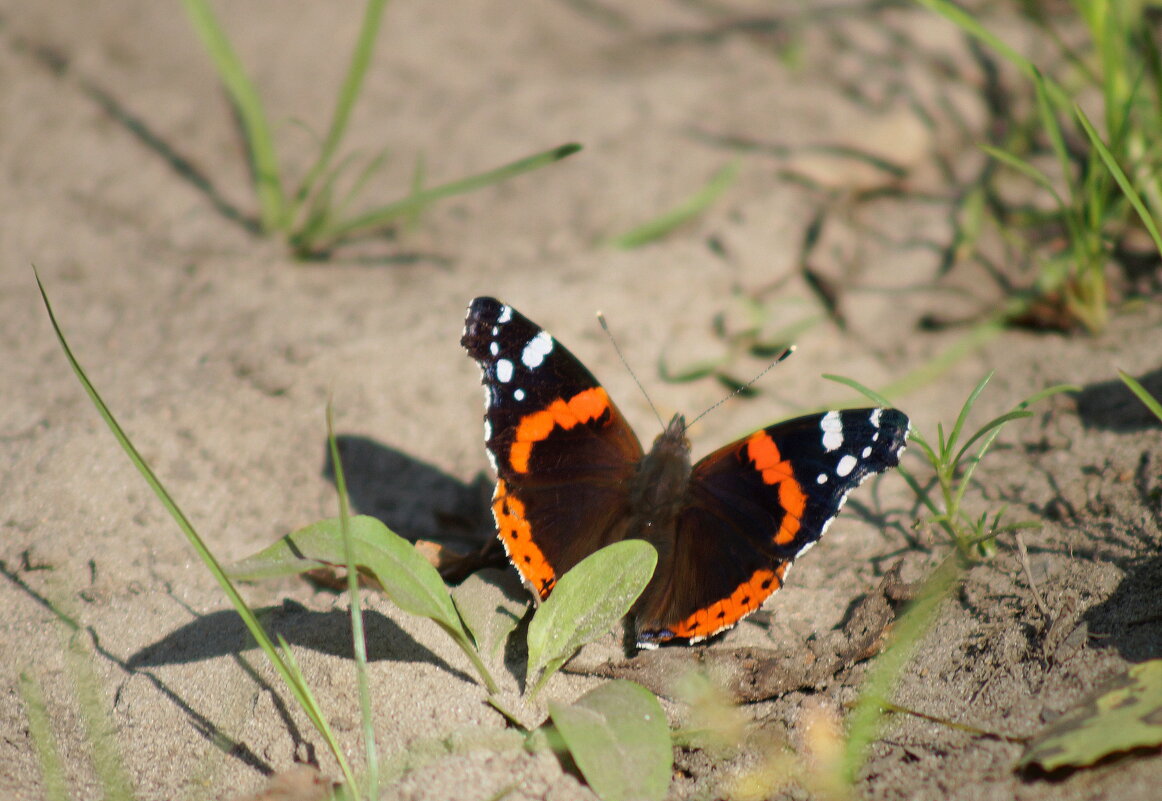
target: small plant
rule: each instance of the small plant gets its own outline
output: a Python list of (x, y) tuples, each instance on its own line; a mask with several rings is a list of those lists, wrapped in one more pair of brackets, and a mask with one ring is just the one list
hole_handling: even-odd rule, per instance
[[(402, 199), (358, 213), (350, 209), (386, 161), (386, 150), (367, 160), (356, 171), (354, 154), (339, 159), (340, 146), (372, 56), (387, 0), (367, 0), (362, 28), (328, 128), (314, 163), (293, 188), (279, 164), (272, 131), (261, 100), (207, 0), (181, 0), (190, 19), (212, 61), (237, 113), (245, 136), (260, 213), (260, 228), (264, 233), (285, 235), (297, 257), (314, 258), (324, 256), (335, 246), (350, 239), (379, 232), (403, 218), (415, 216), (432, 203), (454, 195), (466, 193), (548, 165), (581, 150), (578, 144), (563, 145), (470, 177), (425, 189), (422, 163), (418, 163), (410, 193)], [(354, 171), (354, 180), (346, 179)]]
[[(987, 145), (985, 152), (1024, 175), (1051, 194), (1057, 207), (1050, 220), (1065, 229), (1069, 248), (1043, 259), (1034, 299), (1023, 302), (1010, 316), (1021, 317), (1033, 303), (1051, 301), (1061, 306), (1064, 313), (1095, 333), (1107, 325), (1109, 295), (1106, 268), (1132, 222), (1131, 207), (1162, 250), (1156, 227), (1162, 219), (1162, 150), (1157, 146), (1162, 134), (1162, 62), (1143, 4), (1116, 0), (1074, 3), (1090, 36), (1091, 53), (1076, 53), (1061, 42), (1062, 53), (1074, 69), (1070, 86), (1050, 79), (967, 12), (947, 0), (918, 0), (1000, 54), (1033, 83), (1036, 95), (1037, 120), (1048, 141), (1061, 177), (1056, 181), (1017, 152)], [(1105, 142), (1074, 99), (1090, 87), (1100, 91)], [(1027, 4), (1035, 22), (1059, 44), (1050, 19), (1039, 11), (1038, 4)]]
[[(378, 799), (380, 772), (372, 725), (358, 575), (370, 574), (402, 610), (434, 620), (464, 652), (490, 693), (490, 702), (523, 732), (511, 745), (528, 749), (550, 748), (572, 760), (601, 799), (661, 799), (668, 789), (672, 760), (670, 736), (664, 711), (652, 693), (629, 681), (616, 681), (600, 686), (571, 705), (549, 704), (550, 723), (533, 728), (505, 709), (498, 696), (499, 688), (486, 664), (520, 620), (498, 597), (482, 599), (479, 579), (450, 592), (434, 568), (412, 546), (373, 517), (349, 517), (344, 478), (328, 410), (328, 437), (340, 499), (340, 516), (296, 531), (229, 571), (224, 570), (115, 419), (71, 351), (37, 275), (38, 287), (59, 343), (80, 383), (127, 455), (191, 543), (336, 760), (345, 779), (337, 797)], [(276, 646), (231, 582), (231, 577), (259, 578), (298, 573), (325, 565), (347, 569), (356, 669), (366, 751), (365, 775), (362, 781), (355, 774), (283, 637)], [(657, 557), (653, 547), (642, 541), (625, 541), (593, 553), (560, 578), (553, 595), (538, 608), (529, 626), (526, 683), (531, 701), (555, 671), (585, 643), (601, 635), (625, 615), (652, 576)], [(22, 692), (46, 781), (54, 790), (62, 784), (60, 761), (48, 732), (38, 682), (23, 677)], [(105, 786), (122, 787), (119, 763), (103, 761), (113, 766)], [(112, 746), (110, 739), (93, 735), (94, 748)], [(116, 797), (130, 797), (128, 788)]]
[[(922, 451), (934, 470), (932, 482), (926, 488), (901, 465), (898, 470), (920, 501), (932, 514), (930, 521), (942, 528), (963, 555), (981, 558), (995, 554), (995, 538), (1002, 533), (1038, 526), (1034, 523), (1000, 524), (1006, 507), (998, 510), (990, 517), (987, 511), (978, 517), (963, 510), (963, 499), (977, 467), (992, 446), (1003, 427), (1011, 421), (1032, 416), (1027, 407), (1054, 394), (1078, 389), (1070, 385), (1057, 385), (1041, 390), (1018, 404), (1010, 411), (989, 421), (961, 442), (969, 413), (992, 376), (991, 371), (971, 391), (950, 431), (946, 435), (943, 424), (937, 424), (937, 434), (934, 447), (920, 432), (911, 432), (910, 438)], [(847, 385), (879, 404), (892, 405), (886, 398), (850, 379), (826, 374), (827, 379)], [(939, 490), (939, 500), (932, 500), (932, 489)]]

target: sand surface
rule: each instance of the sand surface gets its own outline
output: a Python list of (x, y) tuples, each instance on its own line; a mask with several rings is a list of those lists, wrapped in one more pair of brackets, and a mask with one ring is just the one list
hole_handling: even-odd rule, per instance
[[(749, 297), (770, 314), (769, 331), (815, 318), (797, 337), (798, 353), (760, 381), (756, 397), (723, 405), (692, 431), (696, 457), (779, 417), (853, 398), (820, 375), (836, 372), (882, 388), (922, 367), (966, 336), (967, 326), (927, 330), (926, 318), (977, 319), (1030, 279), (1014, 249), (986, 236), (993, 271), (951, 258), (964, 190), (987, 165), (976, 145), (1003, 120), (987, 101), (991, 66), (945, 24), (914, 8), (889, 4), (500, 2), (392, 3), (347, 145), (365, 157), (388, 147), (391, 160), (368, 194), (384, 202), (403, 194), (421, 155), (431, 185), (571, 141), (586, 149), (546, 170), (430, 208), (416, 227), (342, 248), (327, 262), (301, 263), (246, 228), (256, 209), (232, 112), (179, 4), (124, 0), (40, 3), (2, 0), (0, 13), (0, 549), (0, 797), (44, 798), (18, 677), (37, 681), (76, 798), (100, 797), (79, 699), (90, 685), (139, 799), (223, 799), (259, 789), (270, 775), (315, 758), (332, 778), (338, 769), (175, 526), (126, 459), (75, 380), (53, 336), (32, 276), (36, 264), (79, 359), (138, 447), (218, 556), (230, 563), (337, 509), (324, 458), (327, 397), (351, 454), (354, 503), (410, 537), (467, 542), (489, 536), (478, 370), (458, 346), (464, 308), (475, 294), (498, 295), (547, 327), (591, 367), (647, 442), (658, 424), (593, 317), (601, 309), (662, 414), (701, 412), (726, 393), (718, 382), (665, 383), (656, 369), (721, 353), (716, 318), (737, 332)], [(1031, 571), (1026, 574), (1010, 537), (995, 558), (972, 568), (900, 681), (899, 704), (991, 735), (898, 715), (872, 750), (858, 790), (870, 799), (1155, 799), (1162, 772), (1157, 751), (1051, 779), (1015, 772), (1021, 742), (1131, 664), (1162, 656), (1162, 431), (1115, 382), (1119, 366), (1162, 392), (1162, 310), (1155, 301), (1124, 310), (1099, 337), (1008, 331), (953, 362), (947, 371), (894, 399), (927, 435), (952, 422), (972, 385), (996, 370), (973, 418), (979, 424), (1047, 385), (1069, 381), (1085, 391), (1048, 400), (1004, 432), (965, 503), (1042, 526), (1024, 534)], [(370, 597), (368, 627), (376, 731), (388, 760), (472, 733), (482, 739), (413, 771), (384, 798), (593, 798), (554, 757), (487, 743), (505, 730), (465, 659), (437, 627)], [(764, 612), (711, 646), (795, 644), (833, 628), (892, 563), (917, 580), (949, 550), (898, 475), (865, 486)], [(216, 5), (276, 124), (283, 166), (301, 175), (323, 133), (361, 16), (361, 3), (255, 0)], [(362, 758), (346, 598), (296, 579), (244, 586), (244, 595), (289, 642), (353, 760)], [(701, 218), (658, 243), (624, 252), (602, 242), (679, 204), (735, 158), (741, 177)], [(773, 738), (795, 742), (804, 708), (851, 703), (868, 669), (860, 663), (822, 687), (745, 707)], [(672, 797), (708, 799), (753, 763), (679, 750)], [(567, 703), (601, 680), (560, 673), (545, 694)], [(826, 312), (808, 273), (836, 289), (841, 317)], [(764, 368), (764, 360), (739, 355), (728, 368), (744, 380)], [(1015, 19), (991, 19), (1017, 43), (1031, 40)], [(915, 447), (904, 464), (926, 476)]]

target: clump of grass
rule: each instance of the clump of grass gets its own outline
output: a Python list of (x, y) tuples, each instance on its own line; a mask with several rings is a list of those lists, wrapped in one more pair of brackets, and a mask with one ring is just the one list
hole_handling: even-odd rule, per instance
[[(374, 735), (358, 577), (362, 572), (372, 576), (401, 610), (432, 619), (463, 650), (490, 694), (490, 702), (520, 730), (522, 737), (487, 741), (495, 747), (551, 748), (573, 764), (603, 801), (663, 798), (668, 788), (672, 763), (670, 735), (664, 711), (652, 693), (635, 683), (618, 680), (601, 685), (570, 705), (548, 702), (550, 721), (535, 727), (524, 723), (501, 703), (498, 685), (486, 663), (519, 622), (500, 599), (482, 599), (477, 589), (452, 594), (432, 565), (407, 542), (374, 518), (349, 515), (344, 476), (328, 409), (328, 439), (339, 492), (339, 517), (314, 524), (290, 535), (228, 571), (223, 569), (167, 490), (135, 448), (75, 358), (59, 326), (39, 276), (38, 287), (60, 345), (80, 383), (128, 457), (179, 526), (327, 746), (344, 776), (339, 798), (378, 799), (381, 773)], [(326, 565), (346, 568), (366, 763), (361, 778), (352, 768), (286, 642), (280, 635), (276, 646), (230, 580), (295, 574)], [(526, 686), (533, 701), (554, 672), (585, 643), (601, 635), (625, 615), (652, 576), (658, 554), (644, 541), (625, 541), (593, 553), (561, 578), (552, 596), (537, 609), (529, 626)], [(39, 683), (23, 678), (21, 688), (47, 788), (56, 794), (63, 783), (63, 771), (47, 725)], [(116, 797), (132, 797), (117, 760), (100, 758), (96, 767), (113, 766), (103, 780)], [(112, 747), (105, 728), (90, 734), (95, 751)], [(416, 766), (424, 760), (408, 757), (397, 764)], [(79, 698), (98, 697), (93, 688)]]
[[(1088, 50), (1076, 53), (1057, 35), (1052, 21), (1035, 3), (1024, 5), (1044, 33), (1057, 43), (1072, 73), (1064, 82), (1049, 78), (966, 11), (946, 0), (918, 0), (997, 52), (1032, 82), (1036, 96), (1036, 118), (1057, 164), (1059, 175), (1053, 179), (1017, 150), (986, 146), (989, 155), (1033, 181), (1052, 196), (1056, 207), (1049, 220), (1032, 217), (1029, 225), (1055, 224), (1065, 231), (1069, 246), (1058, 253), (1040, 256), (1035, 299), (1025, 301), (1011, 316), (1023, 316), (1034, 303), (1054, 302), (1066, 316), (1093, 332), (1101, 331), (1109, 321), (1107, 269), (1137, 218), (1162, 248), (1156, 229), (1162, 218), (1162, 89), (1162, 60), (1143, 4), (1126, 0), (1099, 0), (1074, 4), (1090, 38)], [(1103, 137), (1082, 111), (1077, 99), (1094, 89), (1100, 97)]]
[(414, 218), (426, 207), (444, 198), (477, 190), (558, 161), (580, 150), (579, 144), (562, 145), (479, 174), (429, 188), (423, 187), (423, 162), (418, 162), (410, 192), (401, 199), (358, 212), (351, 209), (386, 160), (386, 149), (357, 166), (354, 153), (340, 158), (341, 144), (370, 63), (387, 0), (367, 0), (363, 22), (346, 76), (338, 95), (326, 136), (321, 143), (316, 161), (294, 185), (280, 166), (271, 126), (260, 97), (207, 0), (182, 0), (183, 5), (237, 112), (250, 156), (254, 186), (260, 210), (260, 227), (264, 233), (284, 236), (298, 257), (319, 259), (342, 242), (383, 231), (403, 218)]

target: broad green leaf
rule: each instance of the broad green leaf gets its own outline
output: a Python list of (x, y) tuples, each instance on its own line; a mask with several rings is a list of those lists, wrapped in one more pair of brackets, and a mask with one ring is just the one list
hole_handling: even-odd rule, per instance
[[(430, 618), (451, 632), (460, 632), (466, 636), (447, 589), (434, 567), (406, 540), (393, 533), (378, 519), (367, 516), (357, 516), (350, 519), (354, 563), (374, 577), (395, 604), (408, 613)], [(333, 518), (313, 524), (288, 535), (268, 548), (234, 566), (229, 572), (235, 578), (258, 578), (302, 572), (322, 564), (338, 566), (346, 565), (340, 521)]]
[(528, 595), (519, 587), (523, 597), (516, 599), (505, 587), (508, 578), (516, 579), (514, 573), (491, 568), (475, 572), (452, 590), (453, 601), (463, 621), (473, 636), (480, 652), (489, 658), (493, 658), (528, 610)]
[(656, 697), (645, 688), (630, 681), (616, 680), (599, 686), (570, 706), (549, 702), (549, 710), (552, 721), (587, 783), (602, 801), (654, 801), (665, 797), (670, 783), (673, 756), (666, 717)]
[(533, 681), (541, 674), (533, 690), (533, 696), (550, 676), (583, 645), (601, 635), (625, 615), (652, 577), (657, 559), (656, 550), (643, 540), (626, 540), (606, 547), (585, 558), (559, 580), (548, 599), (540, 606), (530, 623), (527, 637), (528, 651), (527, 681)]
[(1136, 748), (1162, 745), (1162, 658), (1132, 666), (1127, 673), (1114, 680), (1097, 695), (1091, 698), (1047, 727), (1030, 742), (1020, 763), (1022, 767), (1036, 763), (1048, 772), (1064, 766), (1086, 766), (1110, 754)]

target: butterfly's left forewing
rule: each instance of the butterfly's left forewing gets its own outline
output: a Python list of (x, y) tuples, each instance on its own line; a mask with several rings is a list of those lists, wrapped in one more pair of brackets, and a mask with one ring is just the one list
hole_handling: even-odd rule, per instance
[(707, 456), (694, 466), (687, 504), (678, 518), (670, 576), (666, 586), (638, 603), (639, 643), (647, 646), (678, 637), (697, 642), (734, 625), (780, 588), (791, 562), (817, 541), (840, 510), (849, 492), (870, 476), (897, 465), (908, 433), (908, 417), (894, 409), (856, 409), (802, 417), (762, 429)]

